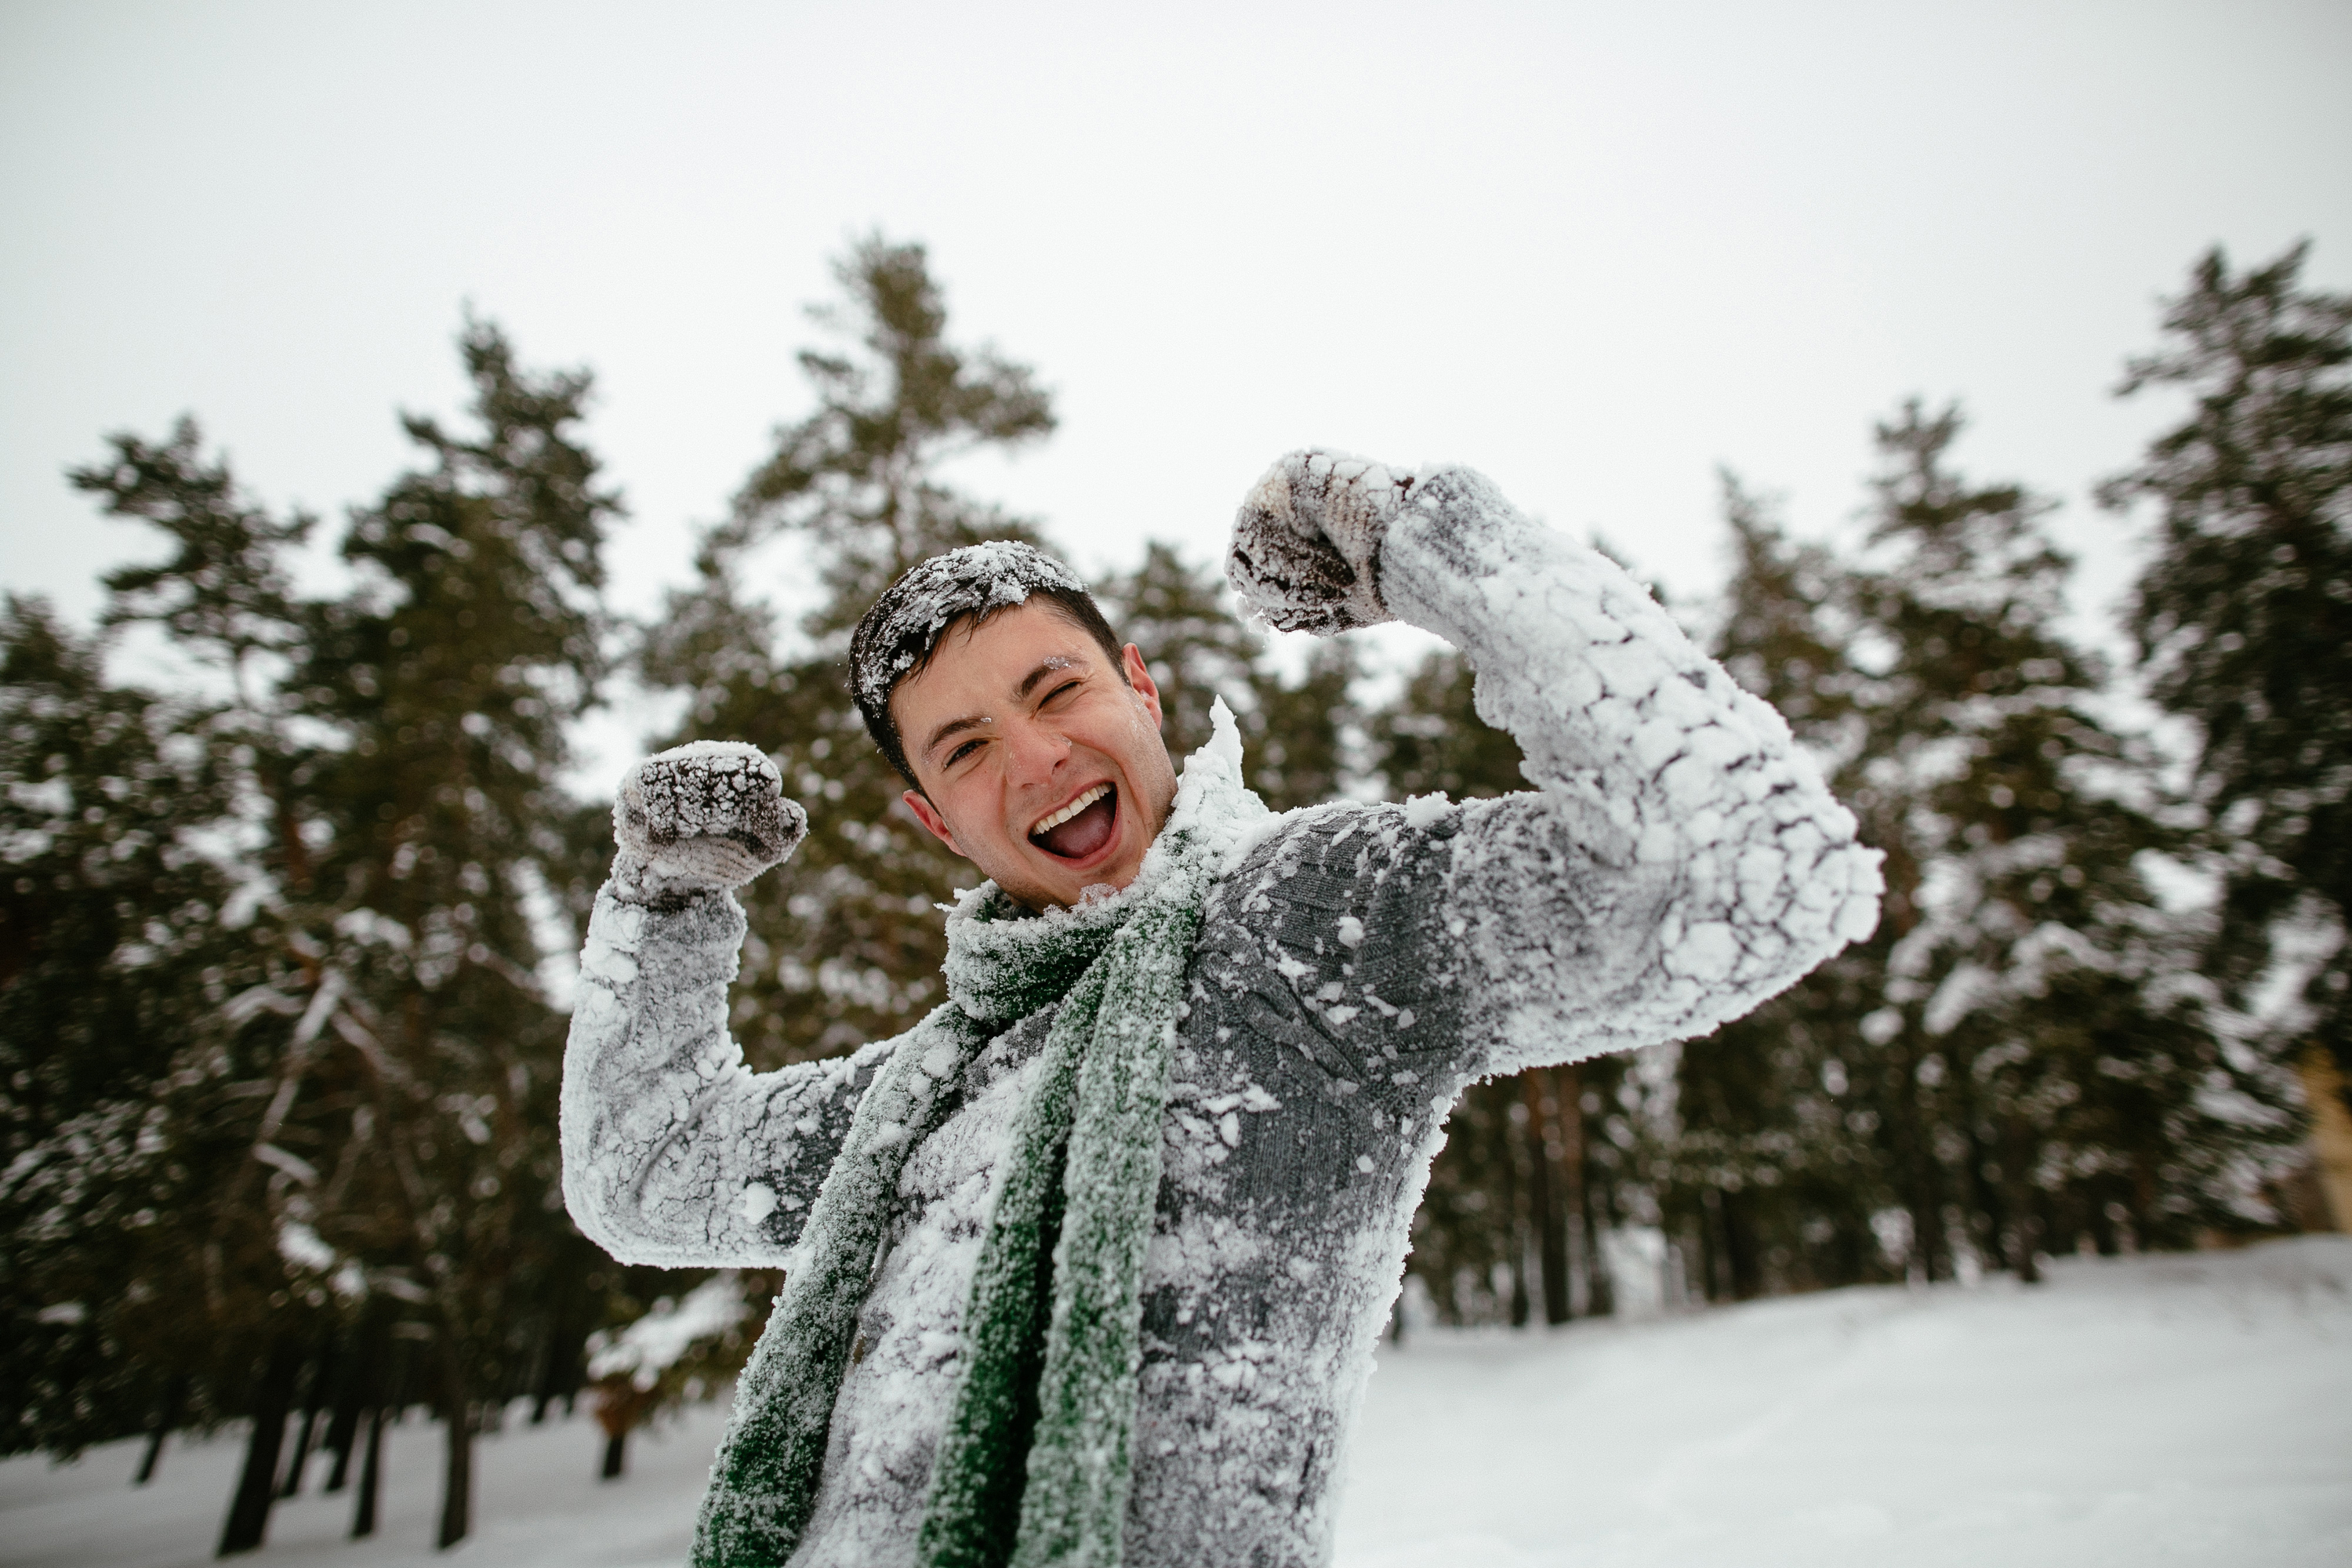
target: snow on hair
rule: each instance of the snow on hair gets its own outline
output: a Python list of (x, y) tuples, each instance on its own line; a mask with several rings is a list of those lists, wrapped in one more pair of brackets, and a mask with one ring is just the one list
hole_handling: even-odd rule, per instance
[(1041, 593), (1093, 637), (1116, 662), (1119, 645), (1080, 578), (1065, 563), (1021, 541), (988, 541), (929, 558), (907, 571), (869, 609), (853, 634), (850, 650), (851, 691), (872, 737), (887, 760), (911, 784), (916, 782), (888, 704), (897, 684), (924, 668), (948, 628), (968, 618), (980, 623), (1026, 602), (1032, 592)]

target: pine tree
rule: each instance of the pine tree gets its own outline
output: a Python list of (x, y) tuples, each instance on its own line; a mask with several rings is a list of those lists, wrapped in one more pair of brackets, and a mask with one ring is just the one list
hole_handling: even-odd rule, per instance
[(1475, 675), (1465, 658), (1445, 649), (1430, 655), (1408, 679), (1396, 700), (1372, 720), (1369, 730), (1381, 773), (1392, 795), (1403, 796), (1443, 793), (1454, 799), (1488, 798), (1525, 789), (1520, 747), (1507, 732), (1487, 725), (1475, 713), (1474, 700)]
[[(1034, 528), (949, 489), (937, 471), (947, 459), (982, 447), (1014, 447), (1053, 429), (1050, 400), (1024, 366), (948, 342), (946, 307), (921, 246), (890, 244), (877, 237), (860, 242), (835, 268), (845, 300), (812, 313), (845, 344), (799, 355), (817, 395), (817, 411), (776, 433), (774, 451), (748, 479), (730, 518), (703, 541), (695, 588), (675, 595), (641, 657), (648, 681), (687, 689), (689, 706), (678, 737), (746, 740), (776, 756), (790, 792), (811, 807), (811, 834), (791, 862), (743, 892), (750, 927), (732, 1007), (734, 1035), (761, 1067), (837, 1053), (904, 1031), (937, 1003), (945, 933), (933, 906), (974, 874), (922, 829), (899, 800), (905, 785), (874, 748), (846, 692), (846, 635), (871, 602), (904, 570), (932, 553), (985, 538), (1038, 539)], [(744, 589), (746, 554), (781, 533), (799, 536), (827, 594), (789, 647), (770, 607)]]
[(1359, 716), (1350, 694), (1360, 672), (1355, 647), (1348, 638), (1318, 641), (1308, 650), (1307, 666), (1295, 684), (1285, 680), (1276, 670), (1263, 666), (1253, 674), (1254, 710), (1244, 732), (1249, 746), (1248, 783), (1276, 811), (1319, 804), (1339, 796), (1351, 778), (1350, 746)]
[[(316, 1335), (326, 1303), (313, 1273), (286, 1256), (277, 1205), (253, 1201), (257, 1161), (302, 1167), (272, 1142), (268, 1034), (238, 1002), (268, 975), (270, 929), (257, 915), (243, 850), (267, 839), (269, 819), (251, 787), (257, 736), (237, 705), (162, 699), (106, 682), (97, 643), (82, 644), (37, 616), (17, 616), (9, 629), (9, 693), (12, 777), (45, 774), (72, 828), (18, 837), (71, 851), (69, 861), (24, 864), (13, 889), (30, 907), (29, 963), (5, 989), (5, 1038), (29, 1067), (13, 1081), (31, 1095), (37, 1121), (0, 1185), (13, 1300), (40, 1309), (5, 1393), (8, 1444), (59, 1451), (144, 1427), (151, 1434), (146, 1475), (171, 1425), (254, 1416), (247, 1470), (226, 1542), (257, 1542), (267, 1516), (292, 1342)], [(168, 517), (215, 602), (279, 581), (236, 550), (255, 541), (254, 518), (221, 506), (226, 476), (194, 467), (194, 430), (185, 426), (164, 448), (118, 437), (114, 463), (76, 477), (153, 500), (159, 468), (192, 481)], [(257, 649), (252, 623), (181, 600), (171, 634), (185, 646), (214, 644), (226, 668)], [(273, 1192), (287, 1171), (261, 1166)], [(136, 618), (118, 597), (110, 621)]]
[[(0, 810), (10, 861), (0, 894), (0, 1089), (6, 1150), (0, 1183), (0, 1269), (9, 1354), (0, 1361), (0, 1450), (47, 1448), (61, 1454), (145, 1426), (167, 1393), (169, 1366), (219, 1367), (220, 1335), (207, 1319), (249, 1315), (249, 1300), (233, 1312), (190, 1314), (190, 1284), (223, 1306), (257, 1238), (247, 1226), (219, 1237), (200, 1186), (220, 1160), (217, 1147), (180, 1147), (175, 1171), (149, 1156), (148, 1146), (192, 1095), (185, 1080), (221, 1043), (205, 1020), (253, 969), (223, 913), (237, 898), (234, 875), (199, 847), (230, 809), (229, 760), (208, 741), (208, 710), (108, 681), (100, 640), (77, 637), (38, 603), (9, 597), (0, 626)], [(173, 1415), (204, 1421), (226, 1413), (210, 1381)]]
[(2163, 348), (2132, 362), (2118, 395), (2172, 385), (2194, 398), (2189, 416), (2152, 442), (2144, 459), (2102, 489), (2106, 504), (2157, 503), (2156, 553), (2138, 581), (2128, 617), (2152, 698), (2196, 726), (2193, 796), (2210, 826), (2204, 838), (2225, 887), (2218, 930), (2207, 962), (2239, 1005), (2275, 963), (2299, 988), (2299, 1007), (2272, 1022), (2272, 1048), (2298, 1057), (2332, 1051), (2339, 1071), (2352, 1070), (2352, 945), (2346, 930), (2352, 914), (2352, 296), (2304, 288), (2300, 279), (2308, 245), (2299, 243), (2268, 264), (2234, 274), (2218, 247), (2195, 264), (2185, 291), (2166, 304)]
[(1961, 1249), (2032, 1278), (2036, 1250), (2090, 1236), (2106, 1247), (2120, 1219), (2141, 1245), (2187, 1245), (2198, 1226), (2243, 1225), (2255, 1214), (2242, 1188), (2243, 1158), (2275, 1120), (2259, 1064), (2223, 1049), (2198, 988), (2178, 982), (2189, 956), (2143, 878), (2137, 857), (2176, 842), (2157, 816), (2153, 758), (2103, 722), (2097, 701), (2105, 672), (2057, 629), (2068, 563), (2039, 527), (2048, 505), (2015, 485), (1969, 487), (1946, 463), (1962, 425), (1956, 410), (1929, 415), (1914, 401), (1877, 434), (1885, 458), (1871, 543), (1879, 559), (1852, 580), (1860, 613), (1884, 645), (1863, 704), (1869, 734), (1851, 793), (1871, 840), (1889, 849), (1886, 917), (1864, 955), (1884, 955), (1885, 1004), (1860, 1022), (1869, 1050), (1845, 1064), (1879, 1116), (1878, 1150), (1931, 1279), (1954, 1269)]
[[(38, 985), (9, 987), (9, 1038), (24, 1042), (45, 1066), (77, 1072), (71, 1118), (12, 1165), (6, 1195), (11, 1257), (61, 1310), (85, 1303), (72, 1405), (10, 1390), (16, 1440), (69, 1452), (79, 1443), (148, 1426), (152, 1462), (169, 1425), (253, 1415), (247, 1475), (226, 1540), (259, 1539), (275, 1476), (273, 1406), (292, 1374), (285, 1347), (315, 1335), (324, 1300), (311, 1274), (284, 1256), (275, 1205), (251, 1202), (257, 1160), (284, 1156), (265, 1131), (278, 1101), (257, 1102), (273, 1050), (239, 999), (268, 976), (275, 931), (259, 898), (251, 858), (284, 825), (257, 785), (279, 750), (267, 723), (255, 723), (256, 668), (283, 653), (291, 603), (278, 552), (307, 532), (307, 518), (277, 523), (240, 499), (224, 466), (201, 462), (196, 428), (184, 420), (165, 444), (117, 436), (109, 458), (71, 477), (118, 513), (158, 525), (176, 546), (166, 563), (111, 574), (108, 626), (153, 619), (178, 647), (226, 676), (230, 700), (162, 700), (106, 686), (93, 646), (48, 666), (55, 684), (33, 707), (79, 738), (108, 742), (82, 785), (81, 831), (110, 846), (52, 884), (105, 885), (119, 945), (79, 954), (79, 997)], [(61, 959), (55, 939), (79, 923), (48, 918), (38, 943)], [(52, 769), (72, 756), (42, 745)]]
[(856, 351), (803, 350), (797, 357), (817, 393), (818, 412), (776, 433), (774, 452), (751, 475), (737, 498), (733, 519), (713, 533), (712, 548), (722, 554), (740, 551), (782, 530), (808, 535), (829, 596), (809, 629), (819, 635), (845, 633), (888, 584), (915, 563), (948, 548), (989, 538), (1032, 538), (1025, 526), (945, 486), (938, 472), (950, 459), (984, 447), (1010, 449), (1049, 435), (1055, 425), (1048, 395), (1027, 369), (986, 349), (961, 349), (946, 341), (946, 306), (920, 244), (893, 245), (877, 234), (856, 244), (834, 268), (846, 301), (812, 309), (812, 317), (838, 336), (856, 335)]
[(342, 552), (362, 577), (362, 591), (324, 607), (295, 681), (302, 713), (337, 736), (305, 758), (299, 778), (327, 831), (310, 880), (336, 904), (331, 955), (311, 996), (352, 1043), (358, 1072), (339, 1085), (352, 1097), (333, 1212), (321, 1214), (327, 1241), (408, 1274), (436, 1338), (437, 1401), (448, 1436), (439, 1543), (450, 1545), (470, 1530), (471, 1439), (480, 1402), (499, 1395), (519, 1355), (514, 1310), (551, 1272), (562, 1238), (554, 1113), (564, 1029), (535, 978), (541, 952), (530, 905), (572, 849), (559, 826), (571, 809), (554, 781), (566, 758), (565, 727), (591, 702), (601, 667), (600, 542), (618, 500), (596, 488), (597, 462), (573, 434), (591, 384), (584, 372), (534, 376), (519, 369), (502, 334), (476, 323), (461, 340), (478, 430), (456, 434), (424, 417), (404, 422), (431, 464), (397, 479), (378, 504), (354, 516)]
[[(110, 458), (74, 476), (114, 513), (154, 522), (176, 542), (169, 561), (113, 575), (110, 621), (152, 620), (184, 651), (226, 671), (234, 695), (184, 728), (188, 754), (209, 759), (223, 781), (213, 802), (187, 796), (227, 856), (232, 895), (168, 910), (157, 926), (230, 946), (147, 1044), (151, 1079), (92, 1168), (106, 1173), (51, 1206), (78, 1209), (83, 1231), (142, 1191), (193, 1255), (173, 1271), (135, 1259), (112, 1267), (125, 1300), (172, 1290), (195, 1348), (152, 1339), (121, 1347), (143, 1377), (255, 1419), (223, 1552), (258, 1545), (278, 1483), (278, 1451), (290, 1408), (320, 1409), (332, 1368), (347, 1368), (373, 1402), (425, 1393), (449, 1426), (440, 1540), (454, 1542), (469, 1528), (470, 1437), (480, 1409), (525, 1385), (577, 1309), (591, 1255), (562, 1214), (554, 1120), (564, 1021), (538, 986), (540, 912), (580, 881), (581, 812), (556, 788), (567, 727), (591, 699), (601, 667), (598, 545), (616, 501), (595, 487), (596, 462), (574, 437), (589, 378), (524, 373), (495, 328), (472, 324), (460, 344), (477, 394), (468, 432), (413, 417), (406, 429), (431, 459), (353, 518), (342, 546), (358, 583), (341, 598), (296, 601), (280, 554), (310, 523), (273, 521), (241, 498), (225, 467), (203, 462), (192, 425), (160, 445), (118, 436)], [(386, 1304), (431, 1343), (431, 1356), (391, 1376), (337, 1346), (385, 1349)], [(203, 1313), (186, 1311), (189, 1279), (203, 1282)], [(346, 1458), (358, 1411), (337, 1419)], [(572, 1361), (593, 1321), (567, 1331)]]

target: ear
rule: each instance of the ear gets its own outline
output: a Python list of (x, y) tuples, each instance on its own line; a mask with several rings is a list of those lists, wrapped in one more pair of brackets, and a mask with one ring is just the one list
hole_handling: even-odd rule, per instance
[(919, 792), (911, 789), (902, 793), (902, 800), (921, 824), (954, 853), (967, 859), (971, 858), (961, 849), (942, 816), (929, 799)]
[(1129, 642), (1124, 647), (1121, 662), (1127, 682), (1141, 700), (1156, 726), (1162, 722), (1162, 707), (1160, 696), (1137, 645)]

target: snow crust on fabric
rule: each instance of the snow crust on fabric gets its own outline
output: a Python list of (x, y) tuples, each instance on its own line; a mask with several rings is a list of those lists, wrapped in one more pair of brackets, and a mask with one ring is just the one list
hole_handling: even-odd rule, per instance
[[(1660, 606), (1614, 563), (1521, 517), (1482, 474), (1454, 467), (1418, 476), (1341, 454), (1305, 450), (1279, 460), (1244, 502), (1233, 552), (1236, 588), (1252, 609), (1276, 626), (1361, 625), (1393, 616), (1444, 637), (1472, 658), (1478, 714), (1521, 742), (1524, 773), (1583, 853), (1619, 873), (1663, 879), (1655, 959), (1674, 982), (1611, 1022), (1633, 1045), (1696, 1035), (1750, 1009), (1841, 946), (1874, 930), (1882, 885), (1876, 853), (1853, 845), (1853, 817), (1828, 797), (1815, 763), (1795, 748), (1784, 721), (1687, 641)], [(1480, 948), (1507, 949), (1526, 928), (1510, 856), (1534, 853), (1559, 866), (1565, 845), (1540, 828), (1488, 836), (1504, 863), (1489, 879), (1465, 866), (1457, 876), (1493, 882), (1501, 900), (1467, 902), (1484, 915)], [(1552, 1005), (1572, 999), (1528, 995), (1529, 1049), (1540, 1051)]]
[(820, 1192), (770, 1321), (738, 1382), (734, 1415), (719, 1453), (699, 1521), (693, 1562), (699, 1568), (749, 1568), (779, 1561), (802, 1538), (824, 1463), (843, 1368), (851, 1355), (856, 1314), (908, 1153), (934, 1126), (944, 1084), (959, 1071), (985, 1037), (979, 1023), (946, 1003), (907, 1035), (873, 1079)]
[[(1771, 710), (1744, 695), (1612, 564), (1521, 519), (1476, 475), (1443, 469), (1364, 495), (1331, 463), (1319, 494), (1293, 499), (1280, 552), (1321, 562), (1325, 595), (1353, 601), (1376, 565), (1378, 608), (1454, 639), (1479, 668), (1479, 710), (1519, 738), (1534, 792), (1466, 805), (1338, 803), (1281, 816), (1236, 816), (1201, 914), (1171, 1052), (1151, 1232), (1141, 1263), (1135, 1428), (1124, 1540), (1129, 1564), (1318, 1564), (1328, 1556), (1334, 1476), (1406, 1250), (1408, 1226), (1454, 1097), (1476, 1078), (1701, 1032), (1783, 987), (1874, 921), (1877, 862)], [(909, 1036), (838, 1061), (750, 1075), (725, 1034), (724, 994), (743, 928), (730, 899), (717, 895), (672, 911), (598, 900), (566, 1079), (566, 1188), (590, 1233), (625, 1257), (703, 1266), (782, 1260), (877, 1068), (917, 1047)], [(921, 1504), (969, 1352), (964, 1318), (985, 1229), (1056, 1010), (1045, 1002), (950, 1071), (929, 1132), (914, 1131), (868, 1270), (846, 1285), (856, 1317), (798, 1564), (914, 1563)], [(1378, 537), (1377, 560), (1354, 564), (1314, 533), (1334, 491)], [(951, 942), (951, 997), (989, 966), (983, 943)], [(987, 889), (961, 900), (950, 930), (982, 914)]]
[(608, 886), (595, 900), (583, 956), (564, 1074), (562, 1122), (566, 1205), (582, 1231), (621, 1261), (668, 1268), (783, 1265), (848, 1127), (856, 1100), (891, 1049), (891, 1041), (872, 1044), (849, 1057), (754, 1075), (727, 1032), (727, 988), (736, 976), (746, 925), (740, 907), (726, 892), (701, 895), (671, 910), (624, 900)]
[(1228, 559), (1228, 576), (1247, 605), (1276, 629), (1325, 635), (1383, 623), (1393, 618), (1379, 591), (1379, 569), (1386, 531), (1415, 480), (1409, 473), (1347, 455), (1301, 451), (1279, 460), (1244, 499)]
[[(1188, 761), (1170, 817), (1126, 891), (1036, 922), (950, 925), (950, 994), (1016, 975), (1034, 984), (1034, 963), (1007, 963), (1001, 942), (1057, 941), (1057, 928), (1095, 919), (1119, 921), (1104, 955), (1064, 1002), (1048, 1039), (1044, 1078), (1022, 1110), (970, 1302), (965, 1379), (934, 1469), (918, 1546), (921, 1561), (945, 1568), (1061, 1563), (1113, 1565), (1121, 1561), (1139, 1391), (1139, 1284), (1161, 1173), (1160, 1141), (1181, 985), (1210, 880), (1263, 805), (1242, 786), (1242, 752), (1234, 717), (1221, 700), (1212, 703), (1213, 739)], [(1043, 1366), (1035, 1367), (1040, 1307), (1036, 1250), (1053, 1234), (1050, 1310), (1043, 1324)], [(1019, 1485), (1012, 1461), (1034, 1387), (1034, 1434)]]
[(699, 892), (742, 885), (789, 856), (805, 836), (807, 818), (800, 805), (782, 797), (781, 773), (772, 761), (748, 743), (695, 741), (647, 758), (627, 771), (616, 794), (614, 819), (618, 851), (614, 869), (616, 892), (637, 902), (675, 902)]

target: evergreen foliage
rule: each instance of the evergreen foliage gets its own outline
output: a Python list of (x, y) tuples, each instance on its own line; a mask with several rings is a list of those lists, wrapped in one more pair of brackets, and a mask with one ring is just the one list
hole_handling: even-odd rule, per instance
[[(0, 768), (11, 785), (0, 801), (9, 861), (0, 905), (0, 1134), (7, 1141), (0, 1188), (0, 1275), (9, 1353), (0, 1363), (0, 1443), (9, 1452), (44, 1447), (66, 1453), (142, 1426), (164, 1385), (163, 1368), (207, 1362), (219, 1329), (187, 1310), (191, 1285), (218, 1309), (257, 1241), (212, 1200), (225, 1153), (215, 1138), (164, 1152), (152, 1145), (169, 1117), (197, 1099), (221, 1108), (202, 1070), (232, 1045), (210, 1021), (231, 992), (257, 977), (226, 915), (238, 895), (236, 877), (205, 851), (205, 836), (231, 811), (235, 792), (226, 760), (206, 741), (207, 710), (107, 682), (101, 644), (60, 626), (43, 603), (9, 597), (0, 626)], [(189, 1415), (213, 1415), (215, 1389), (202, 1386)]]
[[(223, 1551), (262, 1540), (287, 1411), (307, 1406), (306, 1436), (339, 1378), (340, 1474), (365, 1401), (429, 1399), (449, 1429), (441, 1540), (467, 1531), (471, 1436), (483, 1410), (514, 1393), (575, 1386), (580, 1346), (604, 1314), (588, 1297), (615, 1276), (562, 1215), (554, 1109), (565, 1020), (539, 984), (542, 922), (560, 916), (593, 847), (554, 782), (602, 669), (601, 537), (617, 507), (576, 435), (589, 378), (524, 372), (497, 329), (469, 323), (459, 346), (476, 394), (467, 429), (404, 421), (427, 461), (352, 517), (341, 547), (355, 585), (336, 598), (298, 597), (283, 553), (313, 525), (268, 518), (184, 421), (164, 443), (118, 435), (106, 459), (72, 476), (110, 512), (155, 524), (174, 545), (166, 561), (111, 574), (108, 625), (150, 621), (189, 660), (224, 673), (225, 700), (175, 702), (106, 683), (95, 645), (79, 645), (36, 607), (12, 604), (7, 636), (8, 772), (12, 807), (54, 807), (11, 845), (48, 850), (52, 864), (18, 864), (7, 928), (24, 954), (4, 994), (9, 1047), (36, 1062), (8, 1102), (11, 1291), (62, 1349), (6, 1390), (9, 1445), (64, 1449), (159, 1421), (257, 1416)], [(386, 1368), (394, 1341), (421, 1350)]]
[(2224, 1155), (2238, 1135), (2216, 1117), (2269, 1119), (2240, 1104), (2265, 1089), (2252, 1061), (2227, 1058), (2197, 990), (2176, 983), (2189, 956), (2139, 869), (2138, 856), (2175, 846), (2157, 817), (2152, 757), (2112, 732), (2097, 711), (2105, 671), (2058, 631), (2067, 562), (2037, 526), (2047, 506), (2014, 486), (1969, 487), (1946, 465), (1958, 415), (1927, 415), (1915, 403), (1877, 434), (1887, 461), (1871, 541), (1883, 561), (1856, 578), (1862, 617), (1885, 642), (1865, 706), (1870, 738), (1853, 797), (1890, 851), (1884, 1007), (1865, 1016), (1893, 1177), (1931, 1276), (1962, 1243), (2031, 1277), (2032, 1252), (2127, 1219), (2141, 1244), (2187, 1245), (2198, 1226), (2228, 1226), (2255, 1217)]
[[(747, 741), (774, 756), (790, 793), (811, 805), (811, 834), (792, 860), (742, 892), (751, 926), (732, 1000), (734, 1033), (757, 1067), (836, 1054), (904, 1031), (938, 1003), (945, 936), (935, 907), (969, 871), (923, 828), (899, 800), (906, 784), (876, 751), (847, 693), (846, 633), (889, 583), (922, 558), (990, 537), (1039, 542), (1034, 527), (950, 489), (937, 472), (944, 460), (982, 446), (1014, 447), (1051, 432), (1051, 401), (1024, 366), (948, 342), (946, 309), (921, 247), (872, 237), (857, 244), (835, 268), (845, 300), (811, 314), (843, 343), (799, 356), (818, 400), (815, 413), (776, 432), (774, 449), (743, 485), (732, 516), (704, 537), (694, 588), (675, 595), (641, 651), (646, 679), (688, 693), (688, 711), (677, 737)], [(797, 537), (826, 595), (792, 639), (782, 636), (774, 610), (742, 582), (755, 551), (782, 533)]]
[(1171, 545), (1155, 540), (1147, 543), (1143, 560), (1131, 574), (1114, 576), (1096, 588), (1096, 595), (1116, 633), (1137, 645), (1161, 695), (1164, 739), (1171, 755), (1181, 759), (1209, 741), (1212, 704), (1222, 695), (1245, 725), (1255, 721), (1254, 695), (1260, 678), (1263, 644), (1230, 606), (1223, 576), (1205, 564), (1187, 562)]
[(2102, 499), (2119, 508), (2145, 499), (2157, 504), (2156, 554), (2138, 581), (2128, 617), (2153, 699), (2196, 726), (2193, 795), (2209, 826), (2203, 839), (2225, 882), (2222, 917), (2206, 963), (2242, 1003), (2277, 961), (2299, 1005), (2273, 1021), (2301, 1049), (2322, 1046), (2352, 1070), (2352, 945), (2344, 939), (2352, 907), (2352, 296), (2305, 289), (2299, 279), (2308, 247), (2298, 244), (2268, 264), (2234, 274), (2219, 247), (2195, 264), (2186, 289), (2166, 305), (2163, 348), (2130, 362), (2120, 394), (2176, 386), (2194, 400), (2185, 419), (2153, 441), (2143, 462), (2107, 483)]
[(2179, 850), (2151, 752), (2108, 726), (2100, 699), (2107, 673), (2059, 631), (2067, 562), (2039, 526), (2047, 505), (2016, 486), (1970, 486), (1948, 463), (1960, 416), (1911, 404), (1877, 432), (1887, 468), (1877, 483), (1868, 557), (1849, 566), (1788, 541), (1753, 498), (1726, 487), (1738, 565), (1717, 650), (1736, 675), (1788, 715), (1887, 855), (1888, 893), (1881, 929), (1751, 1016), (1682, 1048), (1663, 1166), (1670, 1226), (1689, 1239), (1708, 1293), (1727, 1298), (1917, 1272), (1937, 1279), (1969, 1263), (2036, 1275), (2036, 1253), (2077, 1246), (2189, 1245), (2198, 1230), (2264, 1224), (2263, 1155), (2284, 1130), (2280, 1073), (2233, 1042), (2192, 970), (2186, 926), (2159, 905), (2141, 869), (2144, 853)]

